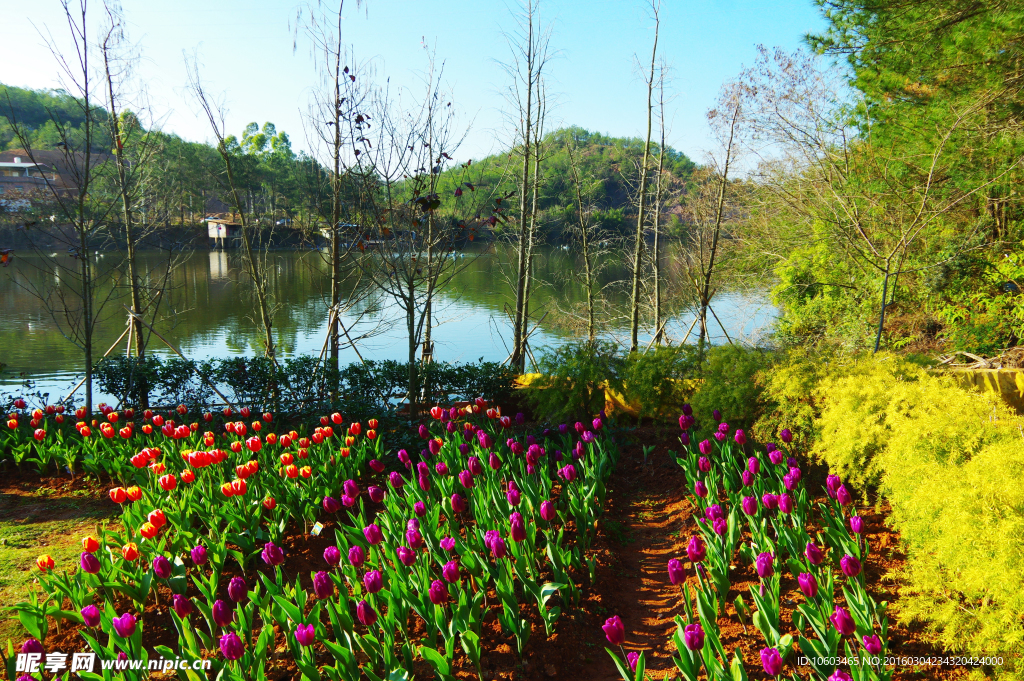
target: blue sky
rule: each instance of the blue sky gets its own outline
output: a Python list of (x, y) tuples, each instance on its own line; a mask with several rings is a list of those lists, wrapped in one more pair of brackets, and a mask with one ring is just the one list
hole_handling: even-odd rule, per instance
[[(298, 3), (264, 0), (122, 0), (131, 38), (142, 50), (138, 71), (148, 90), (152, 110), (164, 129), (195, 141), (213, 138), (187, 92), (183, 52), (198, 51), (208, 89), (225, 98), (229, 131), (238, 134), (249, 121), (271, 121), (290, 134), (295, 150), (306, 147), (301, 119), (315, 75), (309, 47), (300, 34), (293, 49)], [(501, 30), (514, 28), (511, 13), (515, 0), (369, 0), (357, 9), (354, 0), (346, 0), (344, 31), (357, 56), (374, 61), (377, 77), (414, 90), (420, 87), (427, 62), (424, 40), (445, 64), (446, 79), (464, 124), (471, 130), (458, 156), (479, 158), (499, 149), (508, 136), (502, 112), (507, 78), (499, 63), (510, 56)], [(711, 145), (704, 117), (722, 84), (754, 61), (756, 44), (797, 49), (805, 33), (821, 30), (825, 23), (811, 0), (664, 0), (659, 51), (671, 68), (668, 143), (699, 161)], [(549, 66), (549, 92), (555, 97), (550, 121), (557, 125), (574, 124), (619, 137), (643, 134), (645, 86), (636, 66), (636, 55), (649, 60), (653, 28), (649, 5), (641, 0), (541, 0), (541, 20), (552, 24), (552, 49), (558, 53)], [(17, 44), (7, 43), (0, 65), (0, 83), (45, 89), (59, 85), (56, 66), (37, 29), (48, 29), (60, 43), (68, 36), (58, 0), (0, 0), (6, 35), (20, 37)], [(90, 0), (90, 10), (98, 21), (102, 11), (101, 2)]]

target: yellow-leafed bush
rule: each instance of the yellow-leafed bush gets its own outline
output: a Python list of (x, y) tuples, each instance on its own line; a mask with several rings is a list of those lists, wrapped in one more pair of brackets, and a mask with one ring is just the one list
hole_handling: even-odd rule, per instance
[(898, 614), (903, 621), (921, 620), (929, 624), (947, 651), (981, 656), (1000, 655), (1005, 660), (999, 674), (1013, 676), (1024, 671), (1024, 526), (1024, 440), (1019, 419), (996, 396), (962, 389), (951, 377), (930, 373), (898, 358), (882, 356), (864, 358), (819, 381), (812, 389), (821, 413), (814, 423), (818, 437), (813, 450), (838, 475), (862, 488), (875, 485), (892, 506), (890, 521), (907, 545), (907, 562)]

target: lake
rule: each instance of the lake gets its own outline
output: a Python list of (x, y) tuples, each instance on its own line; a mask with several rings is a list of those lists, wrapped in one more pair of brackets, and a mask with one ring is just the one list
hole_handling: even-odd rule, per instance
[[(189, 358), (262, 354), (261, 328), (255, 315), (252, 288), (237, 252), (197, 250), (183, 257), (172, 271), (157, 330)], [(50, 393), (51, 401), (67, 393), (82, 376), (81, 353), (65, 336), (37, 293), (51, 287), (61, 276), (50, 259), (21, 252), (0, 273), (0, 300), (4, 323), (0, 327), (0, 363), (6, 365), (0, 379), (0, 392), (23, 394), (27, 380), (33, 392)], [(460, 270), (435, 300), (435, 360), (458, 362), (485, 360), (504, 361), (510, 353), (511, 322), (507, 311), (514, 307), (514, 295), (510, 282), (516, 255), (511, 246), (488, 244), (457, 255)], [(274, 321), (280, 356), (319, 355), (326, 339), (329, 266), (319, 251), (275, 251), (268, 253), (268, 282), (275, 306)], [(531, 318), (539, 325), (530, 342), (535, 354), (545, 346), (556, 346), (585, 333), (582, 323), (585, 294), (574, 277), (582, 268), (574, 254), (557, 247), (540, 248), (535, 263), (536, 288), (531, 304)], [(360, 301), (341, 318), (353, 336), (369, 335), (356, 346), (363, 358), (404, 360), (407, 356), (407, 337), (400, 308), (354, 276), (345, 289)], [(768, 332), (777, 312), (763, 292), (723, 288), (712, 303), (722, 325), (711, 320), (712, 343), (726, 342), (722, 326), (733, 341), (755, 342)], [(664, 303), (669, 319), (665, 330), (672, 342), (681, 342), (694, 319), (692, 285), (685, 281), (685, 254), (678, 244), (670, 244), (663, 252)], [(600, 273), (604, 301), (600, 317), (602, 337), (621, 342), (628, 341), (629, 274), (621, 257), (607, 255)], [(127, 291), (108, 283), (100, 291), (106, 300), (95, 344), (98, 359), (125, 330)], [(142, 275), (157, 279), (166, 273), (166, 257), (156, 252), (138, 256)], [(154, 336), (147, 347), (148, 352), (169, 357), (173, 352)], [(355, 349), (345, 348), (340, 359), (343, 363), (359, 361)], [(101, 266), (113, 266), (118, 254), (99, 254)], [(645, 328), (640, 344), (648, 344), (654, 329)], [(126, 352), (124, 340), (114, 352)]]

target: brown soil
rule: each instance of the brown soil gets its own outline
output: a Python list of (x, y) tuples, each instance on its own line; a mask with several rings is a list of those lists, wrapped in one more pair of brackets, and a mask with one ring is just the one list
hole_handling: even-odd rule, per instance
[[(550, 604), (562, 606), (562, 615), (551, 638), (546, 637), (534, 602), (523, 603), (520, 614), (532, 623), (532, 636), (522, 660), (515, 652), (515, 641), (500, 630), (498, 599), (492, 590), (487, 601), (492, 604), (484, 619), (483, 668), (485, 679), (516, 681), (558, 679), (586, 681), (612, 681), (621, 678), (604, 648), (608, 645), (600, 626), (609, 616), (620, 615), (627, 631), (626, 650), (645, 650), (648, 674), (652, 679), (674, 678), (674, 617), (683, 613), (683, 601), (678, 588), (670, 585), (665, 567), (670, 557), (685, 560), (685, 544), (696, 530), (682, 470), (667, 452), (680, 449), (674, 431), (646, 426), (631, 434), (610, 485), (607, 508), (594, 549), (598, 565), (593, 585), (586, 574), (575, 575), (584, 592), (581, 606), (574, 610), (555, 597)], [(896, 602), (897, 576), (905, 563), (898, 536), (884, 525), (885, 515), (866, 508), (858, 510), (865, 519), (872, 552), (864, 568), (875, 599)], [(323, 568), (322, 552), (331, 542), (330, 522), (319, 538), (297, 531), (282, 542), (287, 556), (285, 578), (293, 581), (298, 574), (304, 586), (311, 588), (309, 573)], [(748, 621), (745, 632), (731, 604), (719, 622), (726, 651), (741, 650), (750, 679), (766, 679), (758, 653), (765, 646), (760, 634)], [(922, 628), (896, 625), (894, 609), (890, 608), (890, 653), (898, 656), (941, 656), (945, 652), (932, 646)], [(174, 647), (177, 637), (167, 608), (172, 594), (161, 586), (159, 607), (150, 601), (145, 610), (146, 648), (162, 644)], [(102, 498), (106, 493), (105, 486), (79, 481), (31, 478), (29, 473), (6, 480), (0, 490), (17, 494), (26, 481), (66, 494), (86, 488)], [(930, 667), (924, 668), (897, 668), (894, 679), (965, 679), (968, 672), (963, 668)], [(288, 657), (285, 633), (277, 631), (277, 649), (284, 654), (271, 661), (270, 679), (298, 679), (297, 670)], [(749, 587), (758, 583), (752, 567), (736, 560), (730, 602), (740, 595), (752, 606)], [(53, 627), (44, 644), (48, 650), (74, 651), (85, 649), (74, 627), (65, 627), (59, 635)], [(782, 579), (782, 621), (793, 634), (791, 614), (803, 597), (791, 579)], [(476, 670), (456, 646), (455, 675), (462, 679), (477, 679)], [(434, 677), (426, 663), (418, 660), (415, 671), (420, 678)], [(641, 443), (657, 446), (645, 464)], [(785, 675), (795, 671), (807, 678), (810, 669), (785, 666)], [(321, 644), (317, 644), (319, 663), (331, 663)], [(422, 623), (414, 614), (409, 626), (422, 634)], [(691, 586), (696, 583), (692, 564), (686, 563)], [(251, 571), (245, 577), (251, 586), (255, 578)], [(222, 584), (236, 572), (226, 571)], [(824, 477), (811, 473), (809, 480)]]

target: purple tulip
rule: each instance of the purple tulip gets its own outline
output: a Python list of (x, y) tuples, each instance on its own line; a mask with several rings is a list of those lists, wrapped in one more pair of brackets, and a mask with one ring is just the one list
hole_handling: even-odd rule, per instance
[[(465, 443), (460, 443), (458, 447), (459, 451), (462, 456), (467, 456), (470, 451), (470, 446)], [(465, 439), (471, 439), (472, 435), (467, 430), (464, 434)]]
[(191, 614), (193, 607), (190, 599), (183, 595), (179, 594), (175, 594), (173, 600), (172, 606), (176, 614), (183, 619), (187, 617)]
[(307, 647), (313, 644), (316, 638), (315, 629), (314, 625), (310, 624), (306, 625), (298, 624), (294, 635), (297, 642), (302, 646)]
[(866, 635), (862, 637), (863, 646), (868, 653), (872, 655), (879, 655), (882, 650), (882, 640), (876, 635)]
[(686, 577), (682, 562), (674, 558), (669, 560), (667, 568), (670, 581), (671, 584), (675, 586), (685, 582)]
[(273, 542), (267, 542), (264, 546), (261, 556), (264, 562), (270, 566), (276, 566), (281, 565), (284, 561), (284, 555), (282, 549), (274, 544)]
[(768, 454), (769, 458), (772, 464), (777, 465), (783, 462), (783, 454), (780, 450), (774, 449), (769, 449)]
[(622, 646), (625, 642), (625, 633), (624, 626), (619, 616), (616, 615), (606, 620), (606, 622), (602, 627), (607, 639), (612, 646)]
[(451, 537), (445, 537), (440, 540), (440, 545), (443, 550), (450, 553), (453, 551), (456, 545), (456, 540)]
[(695, 483), (694, 487), (694, 491), (695, 495), (701, 498), (705, 498), (708, 494), (708, 490), (706, 486), (702, 481), (698, 479)]
[(499, 457), (493, 452), (490, 452), (488, 459), (488, 465), (491, 469), (496, 471), (500, 470), (502, 463)]
[(734, 440), (737, 444), (742, 446), (747, 442), (746, 437), (744, 431), (738, 428), (734, 435)]
[(417, 483), (421, 490), (425, 492), (429, 492), (431, 488), (431, 481), (428, 475), (419, 475), (417, 479)]
[(774, 569), (773, 565), (774, 559), (770, 553), (762, 552), (756, 557), (755, 566), (759, 578), (763, 579), (772, 576), (774, 573)]
[(234, 611), (227, 603), (222, 600), (216, 600), (212, 609), (212, 612), (215, 623), (219, 626), (226, 627), (230, 625), (234, 618)]
[(687, 649), (691, 651), (696, 651), (701, 650), (704, 646), (705, 635), (701, 625), (697, 623), (685, 626), (683, 634), (684, 644)]
[(524, 541), (527, 535), (523, 516), (517, 512), (513, 512), (510, 517), (510, 535), (513, 541), (517, 543)]
[(805, 555), (810, 563), (813, 565), (817, 565), (821, 563), (823, 559), (823, 553), (820, 548), (816, 546), (813, 542), (809, 542), (806, 547), (805, 551)]
[(405, 546), (401, 546), (396, 551), (400, 562), (405, 566), (408, 567), (414, 564), (417, 556), (416, 552), (410, 548)]
[(826, 479), (826, 490), (829, 497), (835, 498), (838, 487), (842, 484), (840, 476), (829, 474)]
[(744, 496), (741, 503), (742, 509), (746, 515), (756, 515), (758, 508), (758, 502), (756, 496)]
[(813, 598), (817, 595), (818, 589), (817, 581), (814, 575), (810, 573), (800, 573), (798, 576), (798, 584), (800, 589), (807, 598)]
[(407, 451), (403, 449), (398, 451), (397, 455), (400, 461), (404, 464), (407, 469), (411, 468), (411, 459)]
[(482, 431), (478, 431), (477, 436), (480, 447), (485, 450), (490, 450), (493, 446), (493, 439), (487, 432), (480, 430)]
[(793, 437), (791, 431), (788, 429), (783, 429), (780, 433), (780, 437), (784, 443), (788, 444), (792, 442)]
[(701, 456), (698, 460), (698, 469), (702, 472), (706, 473), (710, 471), (711, 465), (710, 459), (705, 456)]
[(468, 489), (474, 487), (473, 475), (470, 470), (462, 470), (458, 475), (458, 479), (460, 483), (464, 487)]
[(720, 423), (722, 419), (722, 417), (721, 413), (718, 409), (714, 409), (712, 413), (713, 419), (717, 422), (715, 423)]
[(204, 545), (197, 545), (191, 550), (190, 554), (193, 561), (197, 566), (206, 564), (208, 560), (208, 552)]
[(522, 499), (520, 491), (510, 486), (508, 490), (506, 495), (508, 503), (513, 506), (518, 506), (521, 502)]
[(708, 520), (712, 520), (724, 518), (724, 512), (722, 508), (719, 504), (713, 504), (706, 509), (705, 513)]
[(375, 524), (371, 524), (363, 529), (364, 536), (368, 543), (372, 545), (379, 545), (383, 540), (383, 535), (379, 526)]
[(172, 568), (170, 563), (167, 558), (162, 555), (157, 555), (153, 561), (153, 569), (156, 576), (162, 579), (166, 579), (170, 577), (172, 572)]
[(366, 600), (361, 600), (357, 605), (356, 610), (357, 618), (362, 625), (366, 626), (371, 626), (377, 621), (377, 614), (370, 604)]
[(631, 671), (635, 672), (639, 659), (639, 652), (635, 651), (630, 651), (632, 652), (627, 653), (627, 661), (629, 665)]
[(467, 461), (468, 468), (473, 475), (474, 476), (478, 476), (483, 475), (484, 471), (483, 466), (478, 456), (470, 456)]
[(683, 414), (688, 416), (692, 415), (692, 406), (688, 403), (684, 403), (682, 406), (681, 411), (682, 409)]
[(82, 570), (89, 574), (97, 574), (101, 568), (101, 564), (93, 553), (84, 552), (81, 554), (80, 565)]
[(491, 536), (489, 541), (487, 544), (491, 550), (493, 555), (496, 560), (503, 558), (507, 555), (507, 548), (504, 539), (495, 531), (490, 531)]
[(681, 443), (685, 446), (688, 446), (690, 443), (690, 435), (685, 431), (681, 433), (679, 438)]
[(220, 637), (219, 644), (220, 649), (225, 658), (230, 661), (238, 660), (242, 657), (244, 650), (244, 645), (240, 638), (236, 633), (232, 631)]
[(368, 462), (371, 469), (378, 473), (383, 473), (386, 467), (384, 463), (376, 459), (372, 459)]
[(430, 438), (429, 430), (425, 424), (419, 424), (417, 431), (420, 438), (425, 440)]
[(693, 426), (695, 421), (692, 416), (684, 414), (679, 417), (678, 421), (681, 430), (685, 432), (686, 431)]
[(760, 464), (757, 458), (752, 456), (748, 460), (747, 465), (747, 469), (754, 475), (758, 475), (760, 468)]
[(856, 557), (849, 555), (844, 555), (840, 561), (840, 566), (843, 574), (849, 577), (856, 577), (861, 571), (862, 567), (860, 562)]
[(325, 496), (322, 503), (324, 510), (328, 513), (337, 513), (341, 508), (341, 504), (337, 500), (329, 496)]
[(761, 651), (760, 655), (764, 672), (770, 676), (776, 676), (780, 674), (783, 664), (780, 654), (776, 648), (766, 648)]
[(374, 594), (382, 590), (383, 586), (381, 573), (377, 570), (367, 572), (364, 576), (363, 583), (365, 588), (369, 593)]
[(21, 648), (21, 652), (25, 654), (43, 654), (44, 649), (40, 641), (31, 637), (24, 642)]
[(458, 582), (460, 578), (458, 561), (454, 560), (450, 560), (442, 567), (442, 575), (447, 582), (452, 583)]
[(402, 488), (405, 484), (405, 479), (396, 471), (392, 471), (389, 475), (389, 483), (394, 489), (398, 489)]
[(405, 537), (407, 542), (410, 547), (414, 549), (420, 549), (423, 545), (423, 539), (421, 534), (418, 529), (411, 528), (406, 530)]
[(343, 507), (348, 508), (354, 506), (357, 501), (357, 497), (352, 497), (346, 494), (341, 495), (341, 503)]
[(828, 677), (827, 681), (853, 681), (852, 676), (847, 672), (843, 670), (837, 668), (833, 673), (833, 674)]
[(113, 618), (112, 623), (117, 635), (122, 638), (129, 638), (136, 632), (136, 618), (130, 613), (124, 613), (121, 617)]
[(723, 518), (717, 518), (712, 521), (712, 527), (714, 532), (719, 536), (725, 535), (728, 529), (728, 521)]
[(746, 487), (752, 486), (755, 480), (755, 475), (748, 470), (743, 470), (741, 473), (741, 481), (743, 486)]
[[(330, 546), (325, 549), (323, 555), (325, 561), (332, 566), (336, 566), (340, 563), (341, 557), (340, 550), (334, 546)], [(351, 550), (350, 552), (350, 559), (351, 557)]]
[(552, 522), (556, 517), (556, 509), (554, 503), (549, 500), (546, 500), (540, 504), (540, 514), (543, 519), (548, 522)]
[(91, 628), (99, 625), (101, 620), (101, 614), (99, 609), (94, 605), (88, 605), (82, 609), (80, 613), (83, 619), (84, 625)]
[(243, 601), (247, 598), (248, 588), (245, 580), (241, 577), (235, 577), (230, 580), (227, 591), (230, 599), (236, 603)]
[(449, 599), (449, 594), (446, 586), (439, 580), (434, 580), (428, 590), (428, 596), (432, 604), (437, 605), (441, 605), (447, 603)]
[(778, 506), (780, 511), (785, 514), (793, 513), (794, 507), (794, 500), (788, 493), (784, 493), (778, 496)]
[(709, 440), (703, 440), (698, 446), (700, 453), (705, 456), (709, 456), (712, 450), (712, 446)]
[(852, 515), (849, 520), (850, 528), (852, 533), (859, 535), (863, 533), (864, 528), (863, 524), (863, 520), (860, 516)]
[(343, 492), (347, 495), (353, 497), (357, 497), (360, 495), (361, 491), (357, 483), (354, 480), (350, 479), (343, 482)]
[(558, 474), (566, 483), (570, 483), (575, 480), (577, 476), (577, 472), (575, 468), (571, 463), (562, 468), (558, 470)]
[(761, 500), (766, 510), (773, 510), (778, 507), (779, 503), (778, 497), (774, 494), (768, 492), (763, 495)]
[(798, 478), (793, 477), (792, 474), (784, 474), (782, 478), (785, 488), (789, 491), (793, 491), (796, 489)]
[(836, 491), (836, 499), (841, 506), (846, 506), (853, 503), (852, 497), (848, 489), (845, 484), (839, 486)]
[(418, 501), (414, 503), (413, 508), (415, 515), (422, 517), (426, 512), (426, 507), (423, 501)]
[(848, 611), (840, 606), (836, 606), (834, 613), (828, 618), (839, 633), (843, 635), (849, 635), (854, 633), (855, 629), (855, 623)]
[(323, 600), (334, 596), (334, 585), (329, 575), (323, 571), (319, 571), (314, 576), (313, 580), (314, 592), (318, 599)]
[(698, 536), (692, 536), (689, 542), (686, 549), (689, 559), (693, 562), (698, 562), (703, 561), (706, 555), (706, 548), (702, 539)]

